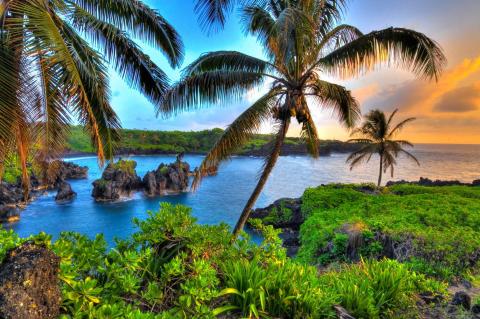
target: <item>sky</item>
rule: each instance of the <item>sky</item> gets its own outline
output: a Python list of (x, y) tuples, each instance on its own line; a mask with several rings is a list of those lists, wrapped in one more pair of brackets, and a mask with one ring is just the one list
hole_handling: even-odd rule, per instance
[[(407, 70), (380, 67), (372, 72), (350, 79), (325, 78), (330, 81), (341, 84), (351, 91), (360, 103), (362, 114), (374, 109), (381, 109), (389, 115), (395, 108), (399, 110), (395, 117), (397, 122), (413, 116), (417, 119), (403, 129), (399, 138), (419, 143), (480, 144), (480, 18), (480, 0), (410, 0), (396, 1), (374, 0), (351, 0), (344, 22), (355, 26), (365, 33), (393, 26), (414, 29), (437, 41), (443, 49), (449, 64), (437, 83), (417, 78)], [(247, 95), (244, 100), (237, 103), (222, 102), (219, 106), (202, 109), (178, 115), (172, 118), (156, 118), (153, 105), (137, 92), (133, 90), (111, 70), (112, 105), (119, 116), (124, 128), (173, 131), (194, 131), (218, 127), (225, 128), (257, 98), (261, 95), (261, 88)], [(224, 30), (208, 37), (200, 30), (194, 10), (193, 0), (144, 0), (149, 5), (156, 10), (172, 24), (182, 37), (185, 45), (185, 59), (182, 67), (186, 67), (203, 53), (220, 50), (235, 50), (260, 58), (264, 58), (262, 48), (252, 36), (245, 35), (240, 26), (236, 14), (231, 15)], [(321, 108), (311, 104), (312, 114), (321, 138), (347, 140), (350, 134), (329, 114), (322, 113)], [(162, 53), (139, 42), (142, 48), (168, 75), (172, 81), (179, 80), (181, 69), (172, 70)], [(291, 126), (288, 136), (298, 136), (301, 127), (296, 124)], [(271, 133), (272, 127), (267, 124), (262, 128), (261, 133)]]

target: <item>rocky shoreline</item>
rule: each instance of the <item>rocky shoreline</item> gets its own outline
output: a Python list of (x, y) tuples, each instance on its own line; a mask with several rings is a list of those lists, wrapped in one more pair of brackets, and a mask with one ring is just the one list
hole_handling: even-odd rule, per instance
[[(27, 200), (25, 202), (25, 192), (20, 178), (15, 182), (8, 182), (2, 181), (0, 188), (0, 223), (16, 221), (20, 219), (20, 210), (24, 209), (26, 204), (45, 194), (44, 184), (41, 178), (32, 167), (29, 177), (30, 189)], [(59, 189), (56, 199), (58, 201), (66, 200), (76, 195), (71, 189), (70, 184), (66, 183), (65, 180), (83, 178), (87, 177), (89, 168), (80, 166), (71, 162), (57, 161), (58, 169), (56, 175), (49, 178), (47, 183), (50, 187)]]
[[(117, 155), (122, 157), (133, 156), (171, 155), (177, 155), (179, 151), (156, 149), (152, 148), (146, 149), (126, 147), (120, 147), (117, 151)], [(349, 153), (359, 149), (362, 145), (336, 141), (331, 141), (327, 145), (319, 147), (319, 156), (329, 156), (334, 153)], [(298, 144), (285, 143), (282, 147), (280, 156), (289, 156), (293, 155), (298, 156), (307, 155), (304, 145)], [(258, 149), (254, 149), (254, 145), (252, 143), (252, 149), (248, 151), (248, 149), (233, 155), (242, 156), (253, 156), (262, 157), (266, 155), (268, 151), (268, 144), (264, 144)], [(71, 150), (67, 153), (66, 157), (83, 156), (96, 156), (96, 153), (84, 152), (75, 150)], [(206, 155), (206, 152), (199, 152), (186, 150), (183, 152), (187, 155)]]
[[(258, 219), (262, 219), (265, 225), (271, 225), (276, 229), (282, 229), (283, 246), (286, 250), (289, 257), (294, 258), (298, 252), (301, 245), (299, 238), (299, 233), (301, 225), (306, 221), (302, 213), (302, 197), (299, 198), (282, 198), (275, 201), (266, 207), (262, 208), (257, 208), (251, 211), (250, 218)], [(476, 187), (480, 187), (480, 179), (472, 181), (472, 183), (463, 183), (457, 180), (451, 181), (431, 180), (427, 178), (420, 177), (419, 181), (390, 181), (386, 183), (386, 187), (401, 184), (409, 184), (430, 187), (459, 186)], [(375, 187), (365, 186), (356, 190), (365, 193), (375, 193)], [(247, 226), (252, 226), (250, 225), (247, 220)], [(323, 184), (319, 186), (325, 186)]]

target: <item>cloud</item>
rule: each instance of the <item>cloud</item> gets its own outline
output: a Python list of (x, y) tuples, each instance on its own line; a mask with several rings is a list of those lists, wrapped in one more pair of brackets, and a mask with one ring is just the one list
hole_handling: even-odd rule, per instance
[[(392, 111), (399, 108), (403, 111), (421, 110), (426, 111), (431, 111), (443, 98), (448, 93), (456, 89), (459, 84), (473, 74), (480, 71), (480, 56), (474, 60), (466, 59), (454, 68), (444, 72), (440, 78), (438, 83), (432, 82), (422, 79), (417, 79), (389, 86), (379, 89), (366, 99), (362, 107), (363, 111), (370, 109), (380, 108), (386, 111)], [(355, 91), (368, 91), (368, 86)]]
[(433, 112), (449, 112), (460, 113), (472, 111), (480, 109), (480, 82), (477, 82), (470, 86), (458, 88), (448, 92), (444, 94), (440, 100), (433, 108)]

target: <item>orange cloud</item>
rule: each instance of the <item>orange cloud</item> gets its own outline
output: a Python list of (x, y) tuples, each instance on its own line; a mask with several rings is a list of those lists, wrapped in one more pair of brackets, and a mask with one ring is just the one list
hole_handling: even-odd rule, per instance
[(402, 138), (410, 138), (413, 142), (432, 143), (439, 143), (448, 141), (450, 143), (480, 143), (480, 83), (480, 56), (473, 60), (465, 59), (455, 67), (444, 72), (438, 83), (418, 79), (384, 87), (380, 87), (376, 83), (368, 85), (354, 91), (354, 95), (362, 102), (362, 112), (365, 113), (372, 109), (382, 109), (388, 113), (399, 108), (398, 120), (408, 117), (417, 117), (416, 121), (411, 124), (402, 134)]

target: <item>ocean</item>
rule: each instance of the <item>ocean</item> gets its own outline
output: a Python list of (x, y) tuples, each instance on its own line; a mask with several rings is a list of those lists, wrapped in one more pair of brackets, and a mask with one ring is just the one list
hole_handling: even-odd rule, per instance
[[(132, 217), (143, 219), (147, 218), (146, 211), (158, 210), (160, 201), (192, 207), (192, 215), (196, 217), (201, 224), (217, 224), (223, 221), (233, 226), (255, 186), (259, 170), (263, 162), (263, 158), (236, 156), (216, 174), (205, 178), (199, 190), (194, 195), (189, 192), (153, 197), (146, 197), (139, 193), (117, 202), (97, 203), (91, 196), (92, 182), (102, 176), (95, 157), (71, 158), (65, 160), (90, 168), (88, 178), (68, 181), (78, 195), (74, 199), (60, 203), (55, 202), (56, 189), (49, 191), (48, 195), (38, 198), (23, 210), (19, 221), (3, 225), (3, 229), (12, 229), (24, 238), (42, 231), (56, 236), (65, 231), (73, 231), (93, 237), (98, 233), (103, 233), (107, 241), (111, 244), (114, 236), (123, 238), (135, 231), (131, 222)], [(351, 170), (345, 162), (348, 154), (333, 154), (316, 160), (303, 156), (290, 156), (280, 157), (255, 207), (264, 207), (278, 199), (300, 197), (306, 188), (328, 183), (351, 183), (376, 182), (378, 178), (379, 157), (373, 156), (370, 163)], [(384, 176), (382, 184), (390, 180), (407, 180), (416, 181), (421, 177), (427, 177), (431, 179), (456, 180), (469, 183), (476, 179), (480, 179), (480, 145), (461, 145), (417, 144), (410, 152), (419, 160), (420, 166), (404, 157), (399, 158), (393, 179), (388, 172)], [(149, 171), (156, 169), (160, 163), (170, 163), (176, 160), (174, 156), (145, 156), (129, 158), (137, 161), (137, 174), (142, 177)], [(188, 162), (192, 169), (201, 163), (203, 156), (185, 156), (184, 161)], [(257, 242), (260, 237), (253, 231), (246, 228)]]

